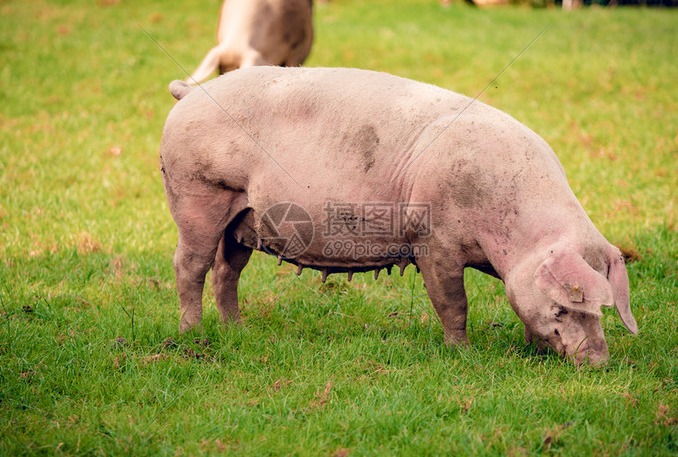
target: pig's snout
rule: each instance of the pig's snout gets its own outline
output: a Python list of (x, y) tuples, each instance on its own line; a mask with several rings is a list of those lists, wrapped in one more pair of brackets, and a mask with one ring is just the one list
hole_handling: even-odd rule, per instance
[(540, 351), (544, 351), (547, 347), (559, 354), (571, 358), (577, 366), (587, 362), (593, 366), (598, 366), (602, 365), (609, 360), (609, 353), (606, 341), (604, 339), (596, 339), (585, 337), (581, 340), (570, 343), (563, 342), (558, 333), (549, 337), (543, 337), (532, 332), (525, 326), (525, 340), (528, 344), (534, 342)]
[(588, 361), (589, 364), (593, 366), (600, 366), (606, 363), (609, 359), (609, 352), (605, 340), (600, 341), (596, 341), (589, 339), (587, 339), (577, 346), (579, 347), (569, 348), (566, 347), (566, 354), (574, 357), (574, 361), (577, 366)]

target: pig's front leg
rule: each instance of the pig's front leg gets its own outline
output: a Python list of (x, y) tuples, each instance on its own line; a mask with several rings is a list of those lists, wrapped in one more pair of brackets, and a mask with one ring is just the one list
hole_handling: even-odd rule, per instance
[(222, 322), (238, 321), (240, 315), (238, 301), (238, 284), (241, 272), (248, 262), (252, 252), (252, 249), (237, 243), (231, 235), (227, 233), (221, 240), (219, 246), (216, 256), (212, 272), (214, 289), (217, 307), (221, 317)]
[(466, 294), (464, 288), (463, 267), (454, 268), (450, 263), (449, 259), (437, 259), (430, 257), (417, 258), (417, 264), (421, 271), (429, 297), (443, 326), (445, 337), (445, 343), (449, 345), (465, 344), (469, 343), (466, 331), (467, 311), (468, 307)]

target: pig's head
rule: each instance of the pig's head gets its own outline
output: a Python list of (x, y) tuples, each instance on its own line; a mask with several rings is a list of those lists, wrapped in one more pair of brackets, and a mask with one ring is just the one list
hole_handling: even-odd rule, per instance
[(541, 346), (548, 346), (559, 353), (572, 358), (578, 364), (587, 360), (592, 364), (602, 364), (610, 357), (600, 321), (602, 307), (616, 307), (623, 322), (632, 333), (637, 333), (637, 324), (630, 310), (628, 278), (623, 259), (618, 249), (609, 245), (601, 252), (587, 251), (586, 256), (590, 265), (577, 250), (564, 245), (558, 245), (544, 251), (540, 254), (533, 254), (518, 265), (507, 279), (507, 293), (512, 306), (525, 325), (525, 337), (528, 342), (534, 340)]

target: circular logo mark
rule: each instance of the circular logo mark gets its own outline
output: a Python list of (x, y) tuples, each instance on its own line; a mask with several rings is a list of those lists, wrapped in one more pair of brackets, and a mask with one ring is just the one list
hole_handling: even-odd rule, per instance
[(311, 217), (302, 207), (294, 203), (285, 202), (276, 204), (267, 209), (262, 216), (262, 246), (265, 252), (276, 256), (280, 256), (286, 260), (296, 258), (305, 251), (312, 241), (314, 234), (314, 229)]

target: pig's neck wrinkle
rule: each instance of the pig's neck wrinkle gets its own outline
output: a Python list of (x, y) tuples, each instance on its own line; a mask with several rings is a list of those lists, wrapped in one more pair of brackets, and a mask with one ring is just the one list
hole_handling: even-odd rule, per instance
[[(487, 221), (477, 224), (478, 227), (487, 227), (478, 231), (475, 238), (492, 268), (498, 277), (505, 280), (513, 267), (522, 261), (523, 257), (537, 250), (550, 245), (567, 235), (562, 228), (567, 226), (554, 219), (545, 224), (543, 219), (531, 224), (519, 218), (512, 221), (509, 226), (498, 221)], [(484, 266), (487, 270), (488, 265), (480, 265), (481, 268), (470, 265), (482, 271)]]

